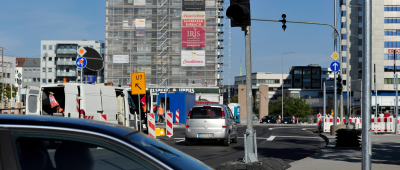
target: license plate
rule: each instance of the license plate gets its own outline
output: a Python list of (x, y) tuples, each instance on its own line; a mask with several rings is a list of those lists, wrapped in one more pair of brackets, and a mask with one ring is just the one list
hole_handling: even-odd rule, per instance
[(287, 123), (286, 121), (285, 123)]
[(200, 138), (212, 138), (213, 134), (198, 134), (197, 137)]

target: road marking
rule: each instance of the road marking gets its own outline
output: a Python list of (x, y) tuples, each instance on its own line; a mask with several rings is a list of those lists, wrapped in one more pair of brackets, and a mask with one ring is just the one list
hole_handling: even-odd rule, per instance
[(277, 136), (275, 137), (279, 137), (292, 138), (318, 138), (316, 137), (311, 137), (297, 136)]
[(277, 136), (269, 136), (271, 137), (267, 138), (267, 141), (271, 141)]
[(178, 144), (178, 142), (182, 142), (186, 140), (185, 139), (176, 141)]
[(173, 139), (179, 140), (186, 139), (184, 138), (175, 138)]

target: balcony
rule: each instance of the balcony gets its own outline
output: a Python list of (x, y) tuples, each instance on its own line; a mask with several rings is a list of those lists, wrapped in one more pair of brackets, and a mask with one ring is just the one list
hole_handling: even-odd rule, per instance
[(56, 65), (75, 65), (75, 61), (58, 61), (57, 60)]
[(76, 72), (57, 72), (57, 76), (60, 77), (76, 77)]
[(57, 49), (57, 54), (76, 54), (77, 52), (77, 50), (75, 49)]

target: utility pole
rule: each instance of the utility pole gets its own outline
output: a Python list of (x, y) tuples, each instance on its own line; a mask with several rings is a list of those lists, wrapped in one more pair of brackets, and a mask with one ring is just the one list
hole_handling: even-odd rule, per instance
[(4, 105), (4, 88), (5, 84), (4, 81), (5, 83), (4, 74), (5, 76), (4, 71), (4, 49), (3, 47), (1, 48), (2, 52), (2, 93), (1, 91), (2, 95), (1, 101)]
[(363, 9), (363, 23), (362, 21), (363, 27), (363, 47), (362, 70), (363, 70), (362, 75), (362, 88), (364, 91), (364, 99), (362, 102), (364, 108), (362, 112), (363, 117), (362, 120), (362, 170), (371, 170), (371, 154), (372, 156), (371, 147), (371, 90), (371, 72), (372, 50), (372, 0), (363, 0), (364, 2), (362, 7)]
[(323, 110), (324, 118), (327, 118), (325, 117), (326, 115), (326, 86), (324, 81), (323, 84), (323, 98), (324, 96), (323, 103)]
[[(336, 77), (337, 79), (337, 74), (338, 73), (334, 72), (334, 122), (333, 120), (334, 125), (337, 125), (337, 82)], [(334, 0), (334, 27), (337, 28), (337, 0)], [(337, 36), (334, 36), (334, 52), (337, 52)], [(339, 57), (339, 60), (341, 60), (341, 57)], [(339, 33), (334, 33), (337, 34)], [(340, 69), (339, 72), (340, 74)]]
[(350, 106), (351, 108), (350, 101), (351, 103), (350, 98), (351, 92), (349, 88), (351, 83), (349, 75), (350, 72), (349, 67), (350, 61), (349, 54), (350, 46), (349, 40), (350, 36), (349, 21), (350, 21), (348, 16), (350, 15), (350, 11), (349, 4), (351, 2), (346, 2), (346, 46), (347, 44), (346, 53), (346, 81), (347, 99), (347, 116), (346, 114), (347, 129), (351, 128), (350, 127), (349, 125), (350, 111)]

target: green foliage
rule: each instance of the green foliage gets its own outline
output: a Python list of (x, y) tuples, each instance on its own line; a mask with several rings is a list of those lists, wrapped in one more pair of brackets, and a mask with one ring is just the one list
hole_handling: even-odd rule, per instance
[(229, 103), (238, 103), (238, 95), (236, 95), (232, 97), (231, 98)]
[[(292, 117), (293, 115), (298, 118), (309, 116), (307, 115), (312, 112), (311, 106), (310, 105), (306, 103), (305, 99), (301, 98), (285, 97), (283, 103), (284, 101), (284, 111), (283, 116), (286, 117)], [(278, 100), (273, 102), (269, 104), (269, 115), (273, 115), (277, 117), (282, 114), (282, 102), (280, 97)]]

